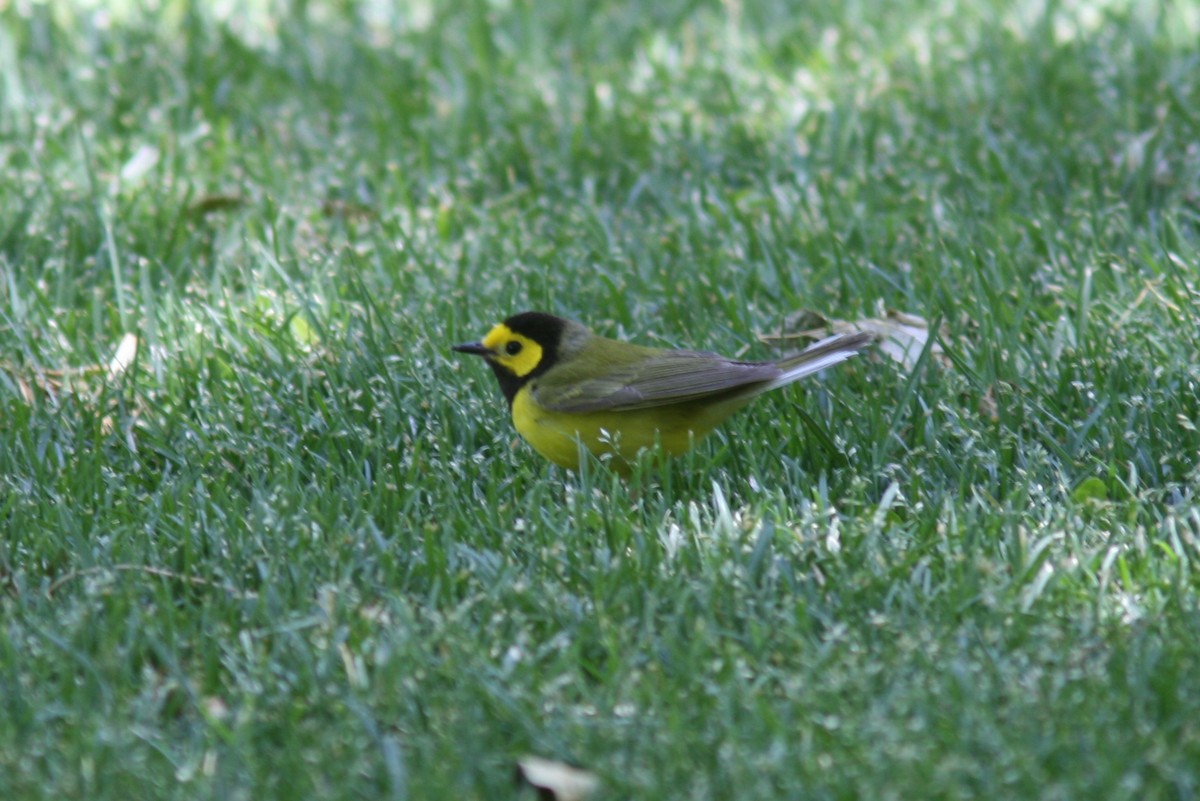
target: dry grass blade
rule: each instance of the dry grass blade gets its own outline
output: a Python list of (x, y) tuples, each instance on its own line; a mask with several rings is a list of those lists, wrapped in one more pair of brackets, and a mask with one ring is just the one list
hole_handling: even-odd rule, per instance
[(243, 591), (233, 586), (211, 581), (202, 577), (182, 575), (166, 569), (143, 565), (129, 564), (118, 564), (109, 566), (99, 566), (70, 571), (52, 582), (46, 590), (46, 598), (51, 599), (62, 586), (83, 577), (111, 572), (132, 572), (179, 581), (195, 586), (209, 587), (222, 590), (237, 599), (250, 599), (256, 597), (255, 593)]
[(0, 368), (11, 376), (23, 401), (30, 406), (43, 396), (55, 401), (60, 393), (67, 392), (78, 396), (95, 395), (98, 389), (93, 383), (95, 376), (103, 375), (105, 380), (111, 381), (125, 374), (136, 360), (140, 341), (136, 335), (126, 332), (107, 364), (94, 364), (76, 367), (50, 369), (41, 367), (22, 369), (17, 364), (1, 363)]

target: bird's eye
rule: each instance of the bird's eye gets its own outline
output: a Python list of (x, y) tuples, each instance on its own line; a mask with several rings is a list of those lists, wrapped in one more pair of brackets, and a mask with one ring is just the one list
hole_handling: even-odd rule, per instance
[(511, 341), (505, 346), (505, 351), (508, 355), (513, 356), (517, 355), (522, 349), (522, 344), (517, 341)]

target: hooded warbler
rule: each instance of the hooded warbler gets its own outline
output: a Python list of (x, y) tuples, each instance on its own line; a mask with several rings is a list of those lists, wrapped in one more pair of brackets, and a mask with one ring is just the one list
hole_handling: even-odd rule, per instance
[(740, 361), (705, 352), (651, 348), (598, 336), (581, 324), (542, 312), (523, 312), (496, 324), (481, 341), (452, 346), (455, 351), (482, 356), (497, 378), (518, 432), (543, 456), (568, 469), (579, 468), (579, 441), (595, 455), (614, 454), (613, 465), (624, 472), (638, 450), (659, 444), (666, 453), (677, 456), (758, 395), (793, 382), (845, 360), (874, 340), (868, 333), (831, 336), (788, 358), (762, 362)]

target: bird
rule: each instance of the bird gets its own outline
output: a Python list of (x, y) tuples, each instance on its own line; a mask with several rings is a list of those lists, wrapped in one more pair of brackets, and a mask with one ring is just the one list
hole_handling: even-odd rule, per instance
[(683, 453), (754, 398), (846, 360), (875, 340), (870, 333), (837, 334), (819, 341), (799, 353), (773, 361), (742, 361), (707, 352), (648, 347), (596, 335), (583, 324), (544, 312), (528, 311), (513, 315), (494, 326), (481, 340), (451, 346), (456, 352), (481, 356), (495, 375), (517, 431), (540, 455), (567, 469), (578, 470), (582, 453), (579, 444), (598, 457), (605, 457), (619, 472), (628, 473), (631, 461), (641, 449), (658, 447), (672, 457)]

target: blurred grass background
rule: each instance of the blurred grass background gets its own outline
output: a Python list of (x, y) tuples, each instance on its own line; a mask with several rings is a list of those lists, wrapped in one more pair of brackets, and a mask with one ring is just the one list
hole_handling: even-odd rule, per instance
[[(514, 759), (526, 752), (577, 763), (601, 776), (603, 798), (1191, 798), (1200, 782), (1199, 492), (1200, 300), (1200, 10), (1188, 2), (664, 2), (478, 2), (8, 3), (0, 7), (0, 797), (213, 798), (508, 798)], [(943, 322), (948, 365), (859, 360), (749, 408), (691, 456), (627, 484), (597, 468), (575, 477), (549, 467), (517, 440), (490, 374), (447, 350), (511, 313), (542, 308), (642, 342), (770, 357), (754, 335), (778, 330), (801, 307), (848, 319), (897, 308)], [(126, 333), (140, 342), (132, 364), (106, 370)], [(814, 444), (809, 419), (829, 430), (845, 460)]]

